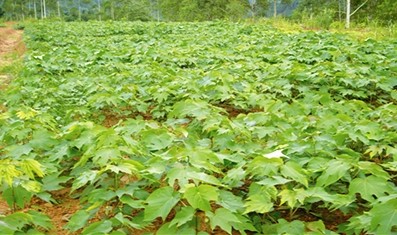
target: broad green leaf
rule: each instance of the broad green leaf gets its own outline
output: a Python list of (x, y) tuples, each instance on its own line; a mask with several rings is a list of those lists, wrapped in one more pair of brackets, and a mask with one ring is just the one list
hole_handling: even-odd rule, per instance
[(267, 196), (263, 195), (255, 194), (257, 195), (253, 195), (248, 198), (246, 203), (245, 204), (246, 209), (244, 213), (245, 214), (252, 212), (263, 213), (265, 213), (273, 210), (273, 203)]
[(11, 228), (15, 228), (15, 230), (20, 230), (25, 226), (33, 222), (33, 220), (32, 215), (22, 212), (16, 212), (3, 218), (1, 218), (0, 222), (4, 222), (5, 223), (4, 226), (6, 229), (6, 230), (11, 227)]
[(219, 193), (219, 205), (220, 205), (232, 212), (237, 213), (235, 212), (240, 212), (244, 211), (244, 204), (241, 197), (239, 197), (235, 195), (231, 192), (223, 190), (220, 190)]
[(144, 228), (141, 225), (133, 223), (129, 218), (125, 218), (125, 215), (124, 217), (123, 213), (120, 212), (118, 213), (114, 216), (115, 219), (123, 225), (124, 225), (130, 228), (135, 228), (139, 229)]
[(371, 174), (377, 177), (379, 177), (385, 180), (387, 180), (391, 177), (390, 176), (382, 167), (377, 164), (373, 162), (365, 161), (360, 161), (358, 164), (358, 168), (366, 174), (370, 173)]
[(188, 150), (187, 154), (189, 157), (189, 162), (192, 166), (198, 168), (196, 169), (204, 168), (209, 170), (210, 171), (220, 172), (221, 171), (214, 166), (217, 163), (221, 163), (221, 161), (215, 153), (208, 149), (194, 148), (190, 150)]
[(302, 184), (306, 187), (308, 187), (308, 178), (305, 172), (300, 165), (294, 162), (290, 161), (285, 164), (286, 165), (281, 166), (281, 171), (280, 169), (281, 174), (285, 177), (290, 178)]
[(359, 234), (363, 232), (364, 231), (368, 231), (370, 230), (369, 226), (371, 222), (372, 218), (368, 213), (363, 213), (365, 214), (353, 216), (349, 219), (349, 223), (347, 226), (346, 230), (350, 232), (354, 232), (355, 234)]
[(205, 119), (210, 116), (211, 111), (207, 102), (203, 101), (202, 101), (185, 100), (177, 103), (173, 106), (173, 110), (170, 114), (171, 117), (179, 117), (179, 118), (187, 116), (191, 116), (197, 118), (198, 120), (202, 120)]
[(168, 133), (165, 129), (153, 129), (155, 130), (150, 130), (142, 132), (142, 141), (145, 146), (150, 150), (154, 151), (164, 149), (171, 145), (173, 141), (173, 136)]
[(30, 229), (24, 234), (29, 235), (47, 235), (44, 233), (39, 231), (38, 229), (33, 228), (31, 229)]
[(275, 175), (275, 176), (267, 178), (257, 182), (257, 184), (269, 186), (282, 185), (292, 181), (291, 179), (287, 179), (283, 177)]
[[(330, 231), (327, 231), (323, 221), (319, 220), (318, 221), (308, 222), (306, 222), (306, 230), (308, 230), (313, 233), (310, 234), (328, 234), (326, 233)], [(332, 234), (331, 232), (330, 234)], [(334, 234), (336, 235), (336, 233)]]
[(239, 222), (231, 222), (232, 227), (236, 230), (240, 232), (242, 234), (247, 234), (246, 231), (250, 231), (255, 232), (258, 230), (254, 227), (253, 222), (249, 217), (248, 215), (247, 217), (239, 213), (238, 213), (234, 215), (238, 218)]
[(298, 192), (294, 190), (284, 189), (280, 192), (279, 191), (280, 201), (280, 205), (282, 205), (287, 202), (287, 203), (290, 208), (294, 208), (298, 201), (297, 198), (297, 194)]
[(182, 187), (183, 190), (186, 184), (187, 186), (190, 176), (189, 178), (190, 171), (193, 171), (194, 169), (187, 167), (187, 168), (183, 166), (179, 165), (178, 165), (171, 169), (169, 170), (167, 174), (168, 182), (169, 185), (173, 185), (177, 182), (180, 187)]
[(169, 187), (163, 187), (156, 190), (150, 194), (146, 201), (147, 205), (145, 208), (144, 220), (147, 221), (151, 221), (158, 217), (161, 217), (164, 221), (172, 209), (178, 202), (180, 199), (180, 195), (177, 191), (176, 193), (173, 188), (168, 186)]
[(127, 235), (127, 233), (123, 231), (121, 229), (117, 231), (113, 231), (108, 235)]
[(222, 185), (218, 179), (211, 175), (205, 174), (207, 173), (191, 171), (186, 175), (192, 179), (193, 179), (206, 183), (220, 186)]
[(79, 149), (81, 149), (85, 146), (87, 146), (93, 143), (96, 136), (96, 132), (95, 132), (91, 130), (84, 130), (79, 137), (74, 139), (73, 140), (70, 144), (70, 145), (75, 147)]
[(68, 222), (65, 226), (65, 228), (73, 232), (74, 232), (84, 227), (88, 221), (91, 215), (85, 210), (80, 210), (73, 214), (72, 216)]
[(98, 235), (102, 234), (104, 235), (108, 233), (113, 229), (112, 224), (112, 222), (108, 220), (104, 220), (106, 221), (101, 221), (95, 222), (91, 224), (83, 230), (81, 234), (84, 235)]
[(279, 158), (272, 158), (270, 159), (260, 156), (255, 158), (247, 164), (247, 173), (250, 174), (257, 176), (266, 176), (268, 177), (276, 175), (278, 173), (279, 169), (283, 164), (283, 160)]
[(349, 171), (351, 167), (348, 163), (341, 160), (331, 160), (328, 164), (327, 168), (325, 169), (324, 170), (321, 176), (317, 178), (317, 181), (316, 186), (320, 186), (325, 187), (334, 183), (340, 179), (346, 174), (350, 172)]
[(354, 194), (359, 193), (363, 199), (364, 199), (370, 202), (374, 202), (377, 198), (381, 197), (393, 192), (392, 188), (387, 181), (382, 178), (380, 178), (372, 175), (364, 178), (356, 178), (352, 180), (349, 186), (349, 192), (350, 194)]
[(90, 192), (87, 196), (87, 201), (93, 203), (97, 202), (98, 201), (111, 201), (112, 198), (116, 197), (116, 193), (114, 191), (104, 188), (97, 188), (99, 189), (94, 189), (90, 191)]
[(120, 199), (121, 202), (128, 205), (129, 206), (133, 208), (139, 209), (137, 208), (145, 208), (144, 204), (142, 200), (138, 200), (133, 198), (132, 197), (127, 195), (123, 195)]
[(97, 176), (98, 171), (97, 171), (91, 170), (93, 171), (87, 171), (82, 173), (78, 178), (73, 181), (72, 190), (72, 192), (79, 188), (83, 187), (85, 185), (90, 182), (93, 183), (95, 180)]
[(46, 130), (39, 130), (34, 132), (31, 140), (29, 143), (30, 146), (35, 149), (41, 149), (48, 150), (52, 148), (53, 146), (57, 144), (57, 142), (53, 136), (54, 136), (52, 133)]
[(15, 230), (18, 230), (16, 229), (18, 228), (13, 225), (9, 224), (5, 222), (0, 219), (0, 233), (6, 235), (13, 235), (15, 234)]
[(42, 200), (49, 203), (57, 203), (57, 201), (53, 198), (51, 194), (45, 191), (37, 193), (35, 195)]
[(121, 158), (121, 154), (119, 150), (112, 147), (105, 147), (107, 148), (103, 148), (96, 150), (93, 156), (92, 161), (96, 164), (103, 167), (104, 166), (108, 166), (108, 164), (110, 164), (111, 159), (119, 159)]
[(219, 190), (215, 187), (208, 185), (200, 185), (198, 186), (190, 185), (186, 190), (184, 194), (184, 198), (186, 198), (189, 203), (193, 208), (202, 210), (203, 211), (211, 211), (210, 201), (218, 201), (219, 195)]
[(222, 182), (223, 182), (231, 187), (237, 187), (241, 185), (242, 184), (242, 180), (244, 179), (246, 175), (246, 171), (241, 167), (237, 167), (239, 168), (234, 168), (228, 171), (226, 176), (223, 178)]
[(186, 225), (180, 226), (182, 227), (170, 226), (170, 222), (163, 224), (160, 228), (156, 233), (156, 235), (188, 235), (193, 234), (204, 235), (203, 232), (197, 232), (195, 227)]
[(192, 220), (195, 215), (196, 210), (192, 207), (188, 206), (184, 207), (182, 207), (180, 211), (178, 211), (174, 218), (171, 222), (169, 226), (171, 227), (176, 225), (176, 227), (181, 227), (179, 226), (183, 225)]
[(280, 234), (304, 234), (305, 230), (305, 226), (303, 222), (299, 220), (295, 220), (291, 222), (289, 222), (283, 219), (279, 219), (278, 222), (277, 229), (277, 233)]
[(223, 230), (227, 232), (229, 233), (227, 234), (232, 234), (232, 223), (238, 223), (240, 222), (238, 218), (230, 211), (224, 208), (220, 208), (216, 210), (214, 214), (210, 213), (207, 214), (208, 217), (210, 221), (211, 228), (214, 229), (218, 226)]
[(371, 220), (370, 227), (371, 231), (373, 231), (377, 234), (390, 234), (392, 230), (393, 226), (397, 226), (397, 199), (391, 199), (391, 200), (381, 203), (374, 205), (372, 209), (369, 212), (372, 218)]
[(7, 155), (12, 159), (18, 159), (22, 156), (25, 155), (29, 155), (33, 150), (33, 148), (28, 144), (24, 144), (26, 145), (14, 145), (7, 147), (8, 152), (9, 151)]
[(178, 232), (178, 228), (175, 226), (170, 226), (170, 225), (169, 221), (168, 223), (163, 224), (160, 228), (156, 233), (156, 235), (166, 235), (177, 234)]
[(322, 187), (313, 187), (306, 190), (299, 190), (298, 197), (298, 198), (303, 197), (307, 198), (309, 200), (311, 197), (311, 200), (318, 201), (320, 200), (328, 202), (332, 202), (335, 200), (335, 196), (329, 193)]
[(39, 226), (47, 230), (53, 228), (52, 222), (50, 218), (48, 216), (33, 210), (29, 210), (31, 211), (26, 212), (32, 216), (32, 220), (35, 225), (38, 226)]
[(64, 188), (64, 187), (59, 184), (65, 183), (70, 180), (70, 177), (66, 176), (59, 176), (61, 172), (57, 172), (49, 175), (47, 175), (42, 179), (43, 185), (43, 191), (53, 191), (58, 190)]
[(29, 203), (33, 195), (32, 192), (30, 192), (23, 187), (21, 186), (17, 186), (15, 187), (11, 187), (7, 188), (3, 191), (2, 196), (10, 207), (11, 208), (13, 207), (14, 203), (20, 208), (24, 208), (27, 203)]

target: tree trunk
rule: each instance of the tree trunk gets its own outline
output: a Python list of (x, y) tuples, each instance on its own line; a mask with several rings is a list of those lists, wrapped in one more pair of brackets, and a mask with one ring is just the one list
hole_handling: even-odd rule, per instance
[(12, 6), (12, 12), (11, 19), (13, 20), (17, 20), (17, 16), (18, 17), (16, 13), (16, 5), (15, 1), (13, 1)]
[(109, 7), (111, 7), (110, 11), (112, 20), (115, 20), (115, 16), (114, 7), (113, 1), (111, 1), (111, 6)]
[(60, 1), (58, 0), (57, 3), (57, 7), (58, 17), (61, 18), (61, 14), (60, 5)]
[(40, 7), (41, 19), (45, 18), (44, 17), (44, 13), (43, 0), (40, 0)]
[(156, 1), (156, 6), (157, 10), (156, 8), (157, 18), (158, 23), (160, 20), (160, 7), (159, 0)]
[(351, 8), (350, 10), (351, 5), (350, 2), (351, 4), (350, 0), (346, 0), (346, 28), (349, 29), (350, 27), (350, 20), (351, 12), (350, 14)]
[(101, 18), (101, 2), (102, 1), (98, 0), (98, 13), (99, 21), (103, 20)]
[(79, 0), (78, 3), (78, 18), (80, 22), (82, 19), (81, 14), (82, 16), (81, 11), (81, 1)]
[(47, 18), (47, 13), (46, 4), (46, 0), (43, 0), (43, 14), (44, 18)]
[(21, 4), (21, 17), (24, 22), (25, 18), (25, 15), (24, 10), (25, 12), (24, 7), (23, 3), (21, 3)]
[(33, 1), (34, 13), (34, 18), (37, 19), (37, 13), (36, 0)]
[(274, 2), (274, 17), (277, 17), (277, 0), (274, 0), (273, 4)]

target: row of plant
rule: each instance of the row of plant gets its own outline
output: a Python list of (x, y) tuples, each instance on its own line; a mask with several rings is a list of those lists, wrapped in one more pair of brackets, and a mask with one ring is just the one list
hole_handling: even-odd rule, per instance
[[(346, 36), (322, 32), (284, 33), (267, 25), (217, 22), (199, 23), (139, 23), (111, 22), (70, 23), (53, 22), (28, 25), (25, 32), (25, 41), (29, 49), (20, 75), (0, 96), (8, 111), (0, 113), (0, 177), (2, 195), (13, 209), (14, 213), (0, 218), (0, 232), (10, 234), (17, 232), (45, 232), (51, 228), (50, 219), (37, 211), (21, 211), (33, 196), (54, 204), (53, 192), (64, 187), (71, 187), (72, 196), (80, 199), (82, 209), (72, 216), (66, 227), (70, 231), (85, 234), (126, 234), (156, 226), (156, 234), (208, 234), (220, 232), (246, 234), (357, 234), (365, 233), (388, 234), (395, 230), (397, 223), (397, 193), (395, 184), (397, 127), (397, 57), (396, 42), (367, 40), (358, 42)], [(341, 215), (344, 221), (329, 221), (332, 215)]]

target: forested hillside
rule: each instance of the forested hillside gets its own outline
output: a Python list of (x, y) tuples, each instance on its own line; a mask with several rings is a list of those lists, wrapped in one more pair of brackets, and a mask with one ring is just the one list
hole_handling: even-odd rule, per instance
[(171, 21), (204, 21), (218, 19), (238, 20), (242, 19), (269, 16), (274, 17), (281, 14), (300, 20), (319, 18), (319, 20), (328, 21), (344, 20), (349, 6), (352, 19), (356, 22), (375, 22), (387, 25), (397, 20), (397, 1), (391, 0), (277, 0), (136, 0), (132, 1), (124, 0), (10, 0), (1, 0), (0, 5), (0, 15), (9, 20), (21, 20), (29, 18), (61, 18), (69, 21), (80, 20), (135, 20), (148, 21), (152, 20)]

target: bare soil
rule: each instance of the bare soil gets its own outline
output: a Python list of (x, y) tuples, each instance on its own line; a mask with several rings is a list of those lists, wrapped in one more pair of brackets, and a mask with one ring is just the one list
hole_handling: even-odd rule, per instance
[(79, 199), (77, 199), (70, 197), (70, 188), (65, 188), (60, 190), (51, 193), (53, 197), (58, 203), (53, 204), (43, 201), (37, 198), (32, 199), (30, 208), (36, 208), (42, 213), (50, 217), (54, 226), (54, 228), (48, 234), (67, 235), (73, 234), (63, 228), (67, 223), (72, 215), (78, 211), (80, 207)]
[(15, 30), (13, 27), (15, 23), (13, 22), (5, 22), (6, 27), (0, 27), (0, 90), (5, 88), (8, 84), (12, 78), (12, 74), (7, 74), (3, 72), (5, 67), (9, 66), (21, 58), (25, 51), (25, 47), (22, 40), (23, 30)]

